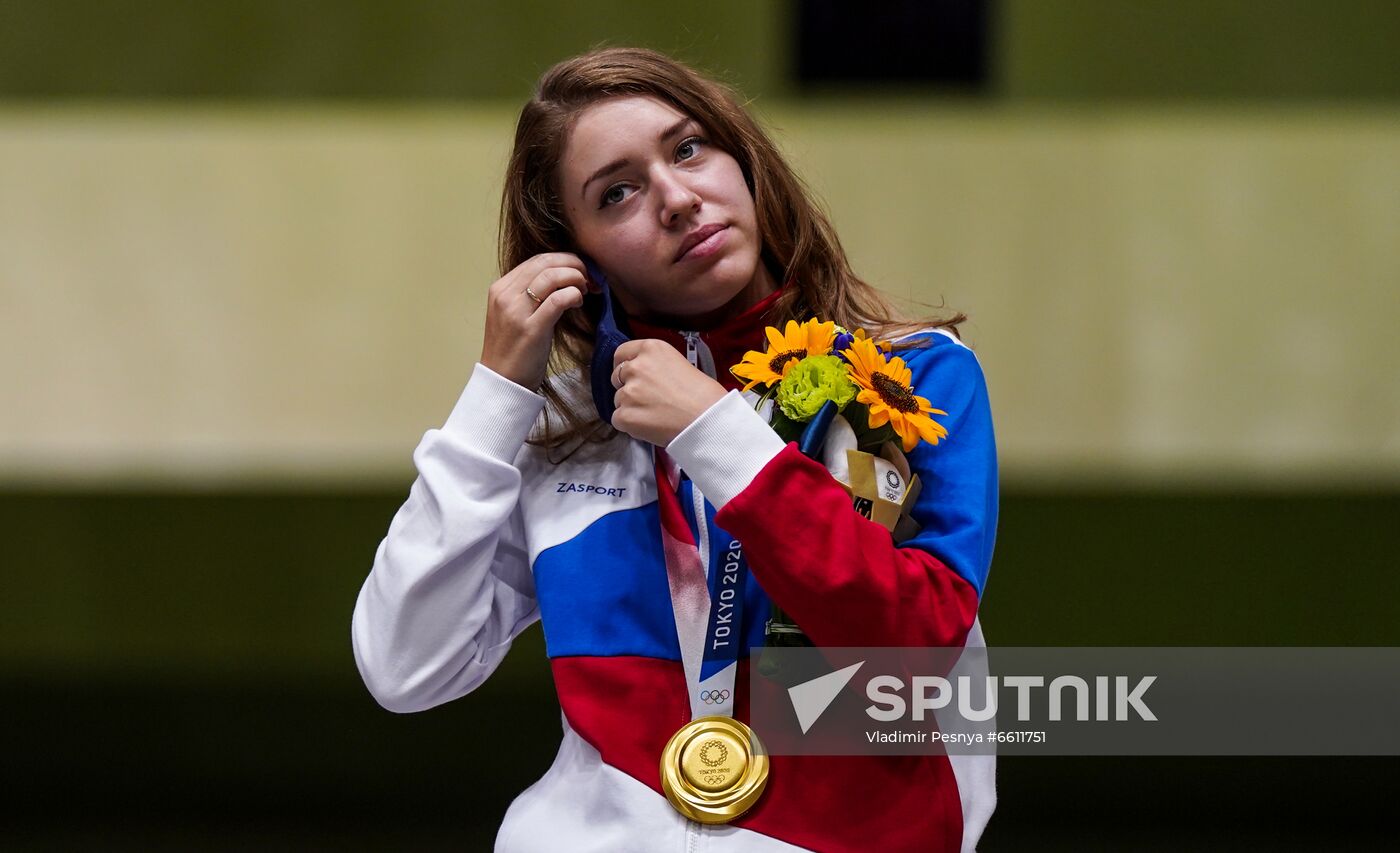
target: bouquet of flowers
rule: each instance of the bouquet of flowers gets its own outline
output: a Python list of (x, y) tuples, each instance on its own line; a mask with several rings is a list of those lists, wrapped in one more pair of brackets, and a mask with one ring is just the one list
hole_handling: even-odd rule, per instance
[[(788, 322), (783, 332), (767, 327), (767, 352), (749, 351), (730, 373), (746, 382), (743, 391), (758, 390), (758, 409), (771, 400), (770, 417), (773, 428), (785, 440), (798, 441), (804, 452), (822, 462), (852, 497), (854, 507), (863, 515), (886, 526), (899, 542), (918, 530), (908, 513), (921, 488), (904, 455), (923, 441), (935, 446), (949, 434), (931, 415), (947, 415), (913, 392), (911, 372), (902, 359), (891, 355), (889, 345), (870, 340), (862, 329), (851, 332), (833, 323), (814, 320)], [(799, 628), (775, 604), (767, 632), (770, 645), (811, 645)]]
[(898, 440), (904, 452), (912, 451), (921, 439), (936, 446), (948, 431), (929, 416), (948, 414), (912, 392), (911, 372), (900, 357), (888, 357), (889, 344), (872, 342), (862, 329), (851, 333), (833, 322), (822, 322), (814, 318), (801, 324), (790, 320), (781, 334), (774, 326), (766, 329), (769, 346), (766, 352), (747, 351), (741, 363), (730, 368), (733, 375), (746, 382), (743, 391), (760, 388), (763, 400), (776, 396), (772, 424), (780, 436), (793, 441), (829, 401), (855, 430), (861, 450), (877, 450), (887, 442)]

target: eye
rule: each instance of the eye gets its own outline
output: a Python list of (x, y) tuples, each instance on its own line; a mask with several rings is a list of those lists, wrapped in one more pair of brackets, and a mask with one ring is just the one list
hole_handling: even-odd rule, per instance
[(628, 187), (624, 184), (615, 184), (603, 192), (600, 201), (600, 208), (619, 203), (626, 197), (619, 194)]
[[(699, 136), (692, 136), (682, 141), (677, 147), (676, 151), (678, 159), (685, 160), (692, 159), (699, 154), (698, 147), (707, 144), (707, 140)], [(682, 152), (688, 149), (694, 152), (688, 156), (682, 156)]]

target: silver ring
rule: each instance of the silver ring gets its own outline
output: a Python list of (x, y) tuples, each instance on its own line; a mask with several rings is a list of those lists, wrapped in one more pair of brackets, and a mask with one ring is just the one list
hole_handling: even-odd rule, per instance
[(531, 288), (527, 287), (525, 290), (525, 294), (531, 299), (536, 302), (537, 305), (542, 305), (543, 301), (533, 292)]

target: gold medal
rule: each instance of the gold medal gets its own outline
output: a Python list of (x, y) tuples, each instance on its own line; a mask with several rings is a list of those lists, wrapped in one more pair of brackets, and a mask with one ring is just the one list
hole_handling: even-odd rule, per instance
[(706, 824), (723, 824), (739, 817), (755, 803), (764, 790), (769, 770), (769, 759), (757, 737), (746, 724), (727, 716), (706, 716), (694, 719), (675, 733), (664, 748), (660, 764), (662, 788), (671, 804), (685, 817)]

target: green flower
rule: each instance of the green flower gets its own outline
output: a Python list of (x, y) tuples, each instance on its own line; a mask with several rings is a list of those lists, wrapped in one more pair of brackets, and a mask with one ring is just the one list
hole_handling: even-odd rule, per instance
[(795, 421), (806, 422), (816, 415), (826, 401), (833, 401), (839, 411), (855, 398), (858, 389), (848, 375), (846, 363), (834, 355), (807, 356), (790, 368), (778, 387), (776, 401), (783, 414)]

